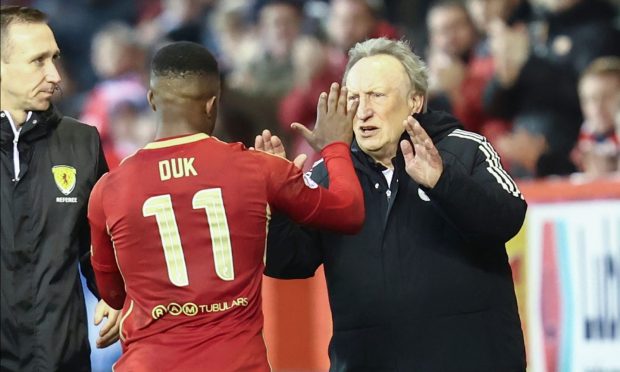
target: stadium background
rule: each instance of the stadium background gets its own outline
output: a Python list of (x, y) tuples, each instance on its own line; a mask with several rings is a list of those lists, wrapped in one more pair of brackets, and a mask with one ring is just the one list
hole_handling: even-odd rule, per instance
[[(63, 56), (61, 61), (62, 93), (56, 102), (63, 112), (98, 127), (106, 147), (106, 156), (111, 166), (149, 140), (153, 130), (145, 99), (147, 61), (153, 50), (168, 40), (190, 40), (202, 43), (218, 54), (224, 75), (223, 106), (217, 135), (226, 140), (241, 141), (248, 144), (259, 129), (266, 127), (281, 135), (294, 153), (308, 150), (285, 130), (291, 116), (304, 114), (297, 108), (307, 106), (311, 111), (307, 121), (313, 122), (315, 88), (325, 81), (338, 80), (344, 57), (331, 47), (349, 45), (356, 38), (382, 35), (408, 38), (418, 53), (427, 55), (429, 50), (426, 16), (432, 0), (366, 1), (364, 7), (342, 7), (341, 25), (352, 21), (363, 29), (343, 31), (327, 20), (336, 16), (328, 1), (298, 1), (301, 16), (297, 25), (282, 23), (270, 28), (259, 28), (261, 10), (266, 1), (236, 0), (51, 0), (5, 1), (1, 4), (20, 4), (34, 6), (48, 13)], [(620, 179), (616, 171), (593, 178), (581, 174), (533, 180), (520, 179), (519, 184), (530, 205), (524, 229), (508, 244), (528, 351), (528, 371), (620, 371), (620, 188)], [(266, 278), (264, 284), (265, 336), (273, 371), (327, 371), (329, 364), (326, 351), (330, 335), (330, 318), (323, 275), (320, 271), (314, 279), (303, 281), (278, 281)], [(120, 352), (119, 344), (104, 350), (94, 348), (96, 328), (90, 324), (93, 371), (108, 371)], [(264, 61), (256, 58), (265, 50), (287, 54), (294, 47), (293, 61)], [(91, 320), (96, 299), (87, 291), (88, 312)]]

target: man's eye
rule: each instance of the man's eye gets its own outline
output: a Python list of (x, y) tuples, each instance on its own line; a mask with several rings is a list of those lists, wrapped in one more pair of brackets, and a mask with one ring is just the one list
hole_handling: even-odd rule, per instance
[(371, 96), (376, 97), (381, 97), (385, 96), (385, 94), (376, 92), (371, 94), (373, 95)]
[(354, 101), (359, 99), (359, 96), (349, 96), (348, 99), (348, 101)]

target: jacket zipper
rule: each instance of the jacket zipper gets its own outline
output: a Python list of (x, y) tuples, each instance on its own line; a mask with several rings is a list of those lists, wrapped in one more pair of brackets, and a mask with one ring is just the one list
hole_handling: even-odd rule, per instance
[[(20, 171), (20, 162), (18, 146), (19, 137), (21, 130), (23, 126), (18, 129), (13, 120), (13, 119), (8, 111), (4, 111), (3, 114), (5, 114), (11, 126), (11, 128), (14, 134), (13, 145), (13, 155), (14, 175), (13, 182), (17, 182), (21, 179), (19, 177)], [(31, 118), (32, 112), (28, 112), (26, 120), (24, 124)]]

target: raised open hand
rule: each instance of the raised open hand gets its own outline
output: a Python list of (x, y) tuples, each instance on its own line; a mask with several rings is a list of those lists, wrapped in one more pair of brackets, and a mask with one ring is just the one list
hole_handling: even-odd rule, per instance
[[(278, 136), (272, 135), (270, 131), (265, 129), (262, 134), (255, 136), (255, 144), (254, 148), (257, 150), (285, 158), (286, 158), (286, 152), (283, 144), (281, 140)], [(297, 168), (302, 169), (305, 162), (307, 158), (307, 154), (300, 154), (292, 161)]]
[(353, 136), (353, 119), (357, 110), (358, 102), (354, 101), (350, 108), (347, 108), (347, 87), (340, 88), (339, 83), (332, 83), (329, 94), (324, 92), (320, 95), (317, 107), (317, 116), (316, 123), (313, 130), (311, 131), (303, 125), (299, 123), (294, 123), (290, 126), (302, 135), (311, 146), (318, 152), (331, 143), (341, 141), (350, 144)]
[(411, 141), (402, 140), (400, 144), (403, 154), (405, 162), (405, 168), (410, 177), (419, 184), (429, 188), (433, 188), (439, 179), (443, 171), (443, 165), (441, 157), (437, 149), (434, 145), (431, 139), (416, 119), (410, 115), (403, 123)]

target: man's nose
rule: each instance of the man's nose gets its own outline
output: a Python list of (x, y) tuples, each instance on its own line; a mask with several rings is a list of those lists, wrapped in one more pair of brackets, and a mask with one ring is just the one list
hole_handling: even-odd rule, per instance
[(57, 84), (60, 83), (61, 79), (60, 75), (54, 63), (49, 63), (46, 70), (46, 80), (51, 83)]
[(359, 104), (357, 110), (356, 115), (358, 119), (364, 121), (368, 119), (372, 116), (373, 112), (372, 108), (370, 106), (368, 101), (364, 97), (360, 97)]

